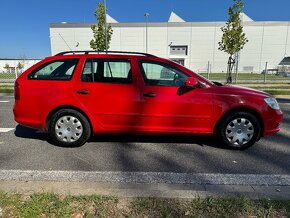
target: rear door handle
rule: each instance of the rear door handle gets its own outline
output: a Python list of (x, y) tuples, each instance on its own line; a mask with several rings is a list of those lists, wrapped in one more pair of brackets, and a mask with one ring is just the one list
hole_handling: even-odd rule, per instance
[(89, 94), (89, 91), (86, 89), (80, 89), (82, 90), (78, 90), (77, 93), (78, 94)]
[(155, 97), (156, 97), (156, 94), (154, 93), (144, 93), (143, 96), (146, 97), (152, 97), (150, 98)]

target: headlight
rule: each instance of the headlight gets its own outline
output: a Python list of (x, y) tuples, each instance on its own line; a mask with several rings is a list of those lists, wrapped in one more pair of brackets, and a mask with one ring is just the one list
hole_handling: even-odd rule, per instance
[(273, 109), (278, 110), (280, 109), (279, 105), (275, 98), (268, 97), (270, 98), (265, 98), (264, 100), (267, 104), (267, 105)]

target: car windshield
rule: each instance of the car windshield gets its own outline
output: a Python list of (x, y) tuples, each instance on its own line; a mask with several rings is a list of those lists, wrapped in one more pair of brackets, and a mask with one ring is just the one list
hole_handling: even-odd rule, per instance
[[(209, 83), (213, 85), (217, 85), (217, 82), (213, 81), (211, 81), (205, 77), (201, 75), (190, 70), (190, 71), (196, 75)], [(219, 84), (223, 85), (220, 83), (219, 83)]]

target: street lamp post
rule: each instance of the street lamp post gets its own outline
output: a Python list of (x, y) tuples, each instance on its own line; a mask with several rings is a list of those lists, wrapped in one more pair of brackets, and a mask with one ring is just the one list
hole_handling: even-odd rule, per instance
[(105, 49), (107, 52), (108, 46), (107, 43), (108, 45), (107, 38), (107, 18), (106, 13), (107, 15), (107, 9), (106, 0), (104, 0), (104, 5), (105, 13), (104, 17), (105, 15)]
[(148, 18), (150, 14), (149, 13), (145, 13), (144, 15), (146, 19), (146, 54), (148, 51)]

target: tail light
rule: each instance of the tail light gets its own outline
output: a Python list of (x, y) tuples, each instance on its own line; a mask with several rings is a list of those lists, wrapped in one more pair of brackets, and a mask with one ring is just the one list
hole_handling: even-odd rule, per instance
[(20, 86), (18, 82), (16, 80), (14, 87), (14, 94), (15, 100), (20, 100)]

